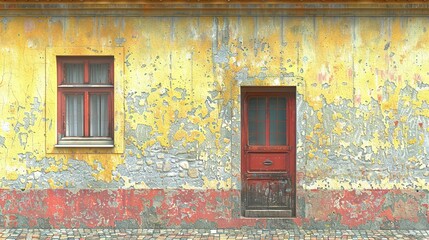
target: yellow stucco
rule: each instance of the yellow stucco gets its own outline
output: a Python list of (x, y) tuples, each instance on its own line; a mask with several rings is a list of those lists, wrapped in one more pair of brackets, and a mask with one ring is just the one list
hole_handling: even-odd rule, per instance
[[(309, 178), (298, 184), (307, 189), (321, 188), (338, 189), (409, 188), (409, 182), (414, 188), (429, 189), (427, 161), (429, 112), (426, 108), (429, 101), (429, 59), (427, 26), (429, 20), (425, 18), (317, 17), (281, 18), (277, 17), (5, 17), (0, 19), (0, 144), (0, 186), (7, 188), (21, 184), (28, 188), (46, 187), (55, 188), (73, 187), (73, 178), (82, 177), (74, 172), (75, 161), (83, 162), (91, 173), (87, 178), (108, 184), (117, 183), (126, 188), (153, 188), (173, 185), (186, 188), (229, 189), (238, 187), (240, 156), (239, 142), (240, 86), (296, 86), (300, 100), (298, 104), (298, 172)], [(115, 55), (115, 147), (110, 149), (56, 149), (56, 55)], [(377, 172), (391, 156), (410, 148), (421, 157), (413, 160), (397, 159), (406, 170), (399, 176), (387, 176)], [(152, 178), (174, 170), (181, 182), (149, 183)], [(353, 175), (352, 166), (358, 168), (362, 162), (373, 169), (368, 176)], [(24, 177), (40, 173), (51, 174), (45, 185)], [(147, 174), (145, 179), (129, 164), (130, 158), (139, 163)], [(184, 154), (193, 161), (177, 166), (183, 159), (172, 155)], [(70, 177), (66, 180), (53, 173), (63, 173)], [(338, 176), (329, 176), (329, 169), (338, 172)], [(348, 163), (347, 169), (335, 161)], [(407, 87), (417, 93), (409, 95)], [(422, 177), (414, 177), (415, 172), (422, 173)], [(414, 120), (411, 130), (409, 116)], [(402, 178), (408, 179), (407, 183), (400, 183)], [(400, 113), (409, 108), (411, 113)]]

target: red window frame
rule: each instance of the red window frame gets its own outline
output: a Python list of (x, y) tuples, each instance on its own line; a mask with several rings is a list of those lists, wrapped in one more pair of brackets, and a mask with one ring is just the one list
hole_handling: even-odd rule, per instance
[[(58, 141), (69, 138), (80, 138), (80, 140), (108, 139), (113, 140), (114, 134), (113, 128), (114, 124), (113, 108), (114, 98), (114, 57), (112, 56), (95, 57), (89, 56), (85, 57), (79, 56), (69, 56), (65, 57), (57, 57), (57, 89), (58, 103), (57, 107), (58, 113), (58, 123), (57, 128), (58, 136)], [(108, 95), (108, 137), (94, 137), (90, 136), (90, 94), (104, 94)], [(79, 137), (70, 137), (66, 136), (66, 95), (74, 95), (72, 94), (83, 95), (83, 136)], [(84, 82), (79, 84), (75, 83), (65, 83), (65, 65), (70, 63), (79, 64), (84, 64)], [(90, 64), (94, 63), (105, 63), (109, 64), (108, 81), (107, 83), (90, 83)]]
[[(243, 100), (243, 109), (244, 111), (242, 119), (243, 123), (242, 125), (243, 129), (242, 139), (242, 143), (245, 143), (245, 148), (249, 150), (268, 150), (270, 149), (275, 151), (278, 150), (290, 150), (291, 146), (295, 145), (295, 138), (296, 134), (293, 130), (295, 125), (295, 87), (247, 87), (243, 89), (242, 95), (244, 95)], [(266, 99), (267, 108), (265, 119), (266, 124), (265, 127), (265, 145), (251, 145), (249, 142), (249, 133), (248, 129), (249, 125), (249, 107), (248, 102), (251, 97), (265, 97)], [(286, 143), (282, 145), (270, 145), (270, 114), (268, 110), (268, 99), (271, 97), (286, 97)]]

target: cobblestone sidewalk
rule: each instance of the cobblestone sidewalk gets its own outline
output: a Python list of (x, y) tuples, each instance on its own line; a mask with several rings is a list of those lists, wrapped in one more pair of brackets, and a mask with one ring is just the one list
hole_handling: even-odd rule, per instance
[(323, 239), (327, 240), (336, 239), (345, 239), (358, 240), (362, 239), (387, 240), (396, 239), (425, 240), (429, 240), (429, 230), (369, 230), (290, 230), (278, 229), (274, 230), (242, 229), (219, 229), (215, 230), (199, 229), (0, 229), (0, 240), (8, 240), (23, 239), (27, 240), (38, 239), (65, 239), (69, 240), (82, 239), (178, 239), (182, 240), (189, 239), (282, 239), (292, 239), (316, 240)]

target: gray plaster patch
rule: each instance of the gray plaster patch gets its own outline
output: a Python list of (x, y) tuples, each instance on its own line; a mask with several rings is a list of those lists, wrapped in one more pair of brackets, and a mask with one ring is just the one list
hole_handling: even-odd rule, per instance
[(115, 228), (122, 229), (136, 229), (140, 227), (136, 219), (127, 219), (129, 220), (115, 221)]
[(24, 127), (24, 125), (19, 122), (17, 122), (14, 128), (14, 131), (17, 133), (19, 133), (22, 127)]
[(200, 219), (192, 223), (187, 223), (183, 222), (179, 225), (181, 226), (176, 226), (177, 228), (188, 229), (217, 229), (217, 225), (215, 222), (211, 222), (207, 220), (204, 220)]
[(181, 96), (182, 97), (178, 98), (174, 96), (173, 95), (173, 100), (176, 101), (185, 100), (188, 95), (187, 91), (185, 90), (187, 89), (179, 88), (175, 88), (174, 91), (179, 92)]
[(297, 230), (301, 228), (297, 226), (293, 220), (294, 219), (267, 219), (267, 229), (293, 229)]
[[(221, 30), (219, 25), (218, 18), (214, 16), (213, 21), (213, 39), (212, 44), (213, 58), (213, 62), (216, 64), (227, 64), (229, 61), (229, 59), (232, 54), (228, 47), (230, 35), (229, 37), (229, 22), (228, 18), (223, 18), (224, 24)], [(218, 48), (219, 41), (220, 41), (220, 48)]]
[(38, 98), (39, 97), (34, 97), (33, 99), (33, 103), (31, 103), (31, 112), (37, 112), (41, 113), (42, 111), (42, 107), (43, 107), (41, 103)]
[(242, 82), (246, 81), (249, 75), (249, 68), (245, 67), (243, 68), (239, 71), (237, 73), (234, 79), (238, 81), (238, 82)]
[(303, 228), (310, 229), (333, 229), (344, 230), (349, 229), (348, 227), (341, 224), (340, 222), (341, 218), (339, 215), (333, 213), (328, 216), (329, 220), (326, 221), (318, 219), (316, 220), (311, 218), (309, 222), (304, 224)]
[(21, 146), (25, 148), (27, 144), (28, 134), (26, 133), (19, 133), (18, 136), (20, 143)]
[(239, 194), (231, 194), (229, 198), (229, 201), (231, 201), (232, 205), (230, 209), (232, 218), (241, 218), (242, 215), (241, 214), (242, 207), (241, 202), (241, 192), (237, 193)]
[(6, 147), (4, 144), (6, 139), (4, 138), (6, 137), (0, 136), (0, 146)]
[(268, 75), (264, 72), (260, 72), (257, 76), (257, 78), (261, 80), (265, 80), (267, 76)]
[(35, 226), (35, 228), (50, 229), (52, 229), (53, 228), (48, 218), (38, 218), (37, 221), (37, 226)]
[[(114, 181), (110, 183), (96, 180), (93, 175), (99, 171), (95, 170), (84, 161), (69, 159), (67, 165), (64, 165), (64, 161), (57, 161), (53, 158), (43, 158), (38, 161), (32, 153), (26, 152), (28, 153), (19, 154), (19, 158), (25, 161), (28, 169), (41, 169), (41, 171), (37, 171), (33, 173), (27, 173), (19, 176), (17, 180), (3, 180), (3, 186), (15, 189), (25, 189), (27, 184), (30, 183), (35, 188), (41, 188), (50, 189), (49, 179), (53, 179), (56, 185), (61, 185), (65, 188), (75, 188), (79, 189), (92, 188), (109, 188), (120, 187), (119, 183)], [(45, 171), (52, 166), (56, 166), (61, 171), (55, 172), (51, 171), (47, 172)], [(64, 166), (66, 170), (61, 170)]]
[(425, 230), (429, 229), (429, 224), (427, 220), (427, 216), (425, 216), (425, 214), (420, 213), (419, 216), (418, 222), (416, 222), (408, 220), (400, 220), (396, 222), (395, 223), (395, 229), (408, 230)]
[[(217, 148), (214, 143), (217, 137), (208, 129), (209, 125), (203, 126), (193, 123), (187, 118), (179, 118), (176, 112), (175, 117), (176, 121), (172, 124), (168, 136), (169, 139), (174, 139), (174, 135), (180, 128), (187, 132), (204, 130), (205, 141), (204, 146), (200, 146), (199, 141), (185, 142), (185, 139), (177, 141), (171, 141), (171, 147), (166, 148), (162, 147), (158, 143), (145, 149), (141, 149), (137, 146), (144, 144), (149, 139), (155, 138), (162, 134), (156, 132), (156, 130), (149, 126), (141, 124), (137, 125), (136, 130), (131, 129), (130, 123), (126, 122), (126, 135), (139, 145), (127, 144), (125, 154), (125, 162), (117, 168), (118, 174), (127, 178), (132, 183), (143, 182), (151, 188), (176, 188), (186, 184), (197, 187), (203, 186), (202, 176), (212, 179), (225, 180), (230, 177), (230, 173), (222, 170), (226, 164), (231, 161), (229, 154), (204, 161), (198, 158), (204, 151), (207, 156), (216, 156)], [(231, 138), (231, 114), (232, 102), (224, 103), (216, 97), (220, 92), (211, 95), (217, 98), (213, 99), (208, 96), (206, 102), (206, 106), (209, 111), (215, 111), (217, 106), (222, 106), (219, 110), (219, 118), (223, 122), (222, 126), (220, 139)], [(144, 103), (149, 94), (144, 95), (136, 92), (132, 92), (127, 95), (127, 104), (129, 111), (142, 113), (153, 110)], [(184, 89), (176, 88), (175, 91), (181, 92), (181, 98), (187, 97), (187, 93)], [(195, 114), (196, 109), (192, 109), (187, 113)], [(222, 148), (230, 151), (230, 145)], [(163, 86), (158, 86), (155, 90), (160, 88)], [(134, 121), (131, 117), (128, 121)], [(205, 118), (210, 115), (200, 117)], [(131, 151), (133, 155), (128, 155)]]
[(281, 80), (289, 78), (291, 78), (295, 77), (295, 73), (293, 72), (283, 72), (285, 73), (281, 73), (280, 78)]
[(307, 212), (306, 206), (307, 204), (305, 200), (307, 199), (305, 197), (297, 196), (296, 199), (296, 216), (302, 218), (306, 218), (307, 216), (306, 212)]
[(3, 17), (2, 20), (3, 28), (6, 29), (7, 29), (9, 22), (11, 21), (10, 18), (6, 17)]
[(35, 112), (25, 112), (24, 114), (25, 116), (23, 120), (24, 120), (24, 125), (25, 129), (27, 129), (31, 126), (34, 126), (36, 122), (36, 117), (34, 113)]
[[(133, 92), (128, 93), (126, 97), (126, 101), (127, 111), (130, 112), (137, 112), (138, 114), (142, 114), (148, 111), (148, 107), (147, 100), (146, 100), (150, 93), (133, 91)], [(142, 105), (140, 104), (143, 103)]]
[(121, 37), (119, 38), (115, 38), (115, 42), (118, 46), (122, 46), (126, 41), (126, 39)]
[(142, 221), (142, 228), (156, 228), (154, 229), (161, 228), (165, 228), (165, 224), (164, 221), (161, 220), (159, 215), (157, 213), (157, 209), (154, 207), (149, 207), (144, 211), (140, 214)]
[[(157, 144), (146, 149), (144, 153), (139, 149), (132, 145), (127, 146), (126, 152), (132, 151), (135, 155), (126, 157), (124, 164), (118, 166), (117, 170), (120, 175), (128, 177), (131, 182), (143, 182), (151, 188), (177, 188), (184, 184), (190, 184), (198, 186), (202, 186), (202, 180), (199, 178), (195, 179), (178, 177), (180, 172), (183, 171), (179, 164), (183, 160), (189, 161), (189, 166), (194, 167), (201, 168), (203, 164), (199, 161), (196, 161), (197, 156), (188, 151), (184, 150), (183, 151), (179, 148), (173, 148), (168, 150), (163, 148)], [(141, 159), (136, 157), (137, 153), (141, 155)], [(141, 160), (144, 164), (138, 164)]]
[[(305, 139), (304, 152), (313, 151), (315, 156), (311, 159), (305, 157), (303, 162), (299, 161), (297, 165), (298, 171), (309, 172), (315, 171), (330, 172), (329, 176), (335, 176), (347, 185), (347, 182), (361, 180), (381, 184), (381, 179), (387, 178), (396, 179), (402, 179), (400, 184), (411, 185), (413, 178), (418, 177), (424, 179), (426, 169), (417, 163), (412, 163), (407, 160), (413, 158), (419, 162), (427, 159), (427, 155), (418, 144), (407, 144), (410, 139), (419, 139), (425, 136), (420, 126), (427, 126), (429, 119), (418, 114), (414, 108), (407, 107), (407, 99), (400, 96), (407, 96), (415, 100), (417, 96), (416, 91), (408, 86), (400, 90), (397, 114), (390, 120), (388, 112), (382, 110), (378, 101), (374, 99), (366, 105), (362, 104), (353, 108), (350, 100), (341, 99), (338, 104), (328, 104), (322, 95), (322, 109), (317, 111), (307, 107), (298, 109), (298, 116), (306, 114), (305, 130), (305, 136), (314, 136), (315, 132), (319, 136), (326, 136), (326, 138), (314, 138), (309, 141)], [(376, 135), (380, 141), (392, 143), (399, 140), (401, 144), (398, 148), (392, 146), (388, 147), (380, 146), (375, 151), (372, 145), (365, 144), (373, 141)], [(314, 180), (322, 179), (328, 176), (319, 176), (314, 179), (307, 177), (302, 184), (310, 184)], [(393, 89), (393, 84), (386, 80), (386, 89)], [(339, 133), (334, 131), (339, 126), (344, 126), (343, 131)], [(315, 131), (316, 124), (323, 125), (320, 130)], [(414, 165), (412, 175), (409, 171), (410, 165)], [(318, 112), (322, 113), (322, 122), (318, 118)], [(360, 166), (361, 171), (356, 171), (356, 166)], [(323, 187), (331, 188), (328, 183)], [(405, 118), (406, 122), (398, 121)], [(340, 118), (333, 118), (341, 114)], [(326, 163), (322, 161), (319, 159), (325, 159)], [(395, 127), (394, 121), (398, 122)]]
[(29, 220), (28, 218), (21, 215), (16, 215), (17, 224), (18, 228), (28, 228), (29, 226)]
[(229, 59), (230, 52), (228, 48), (225, 46), (221, 46), (221, 48), (217, 50), (215, 54), (214, 55), (214, 62), (219, 64), (224, 63), (228, 63)]
[(161, 207), (162, 203), (163, 202), (165, 197), (163, 196), (165, 195), (156, 195), (153, 199), (153, 201), (152, 206), (156, 208)]

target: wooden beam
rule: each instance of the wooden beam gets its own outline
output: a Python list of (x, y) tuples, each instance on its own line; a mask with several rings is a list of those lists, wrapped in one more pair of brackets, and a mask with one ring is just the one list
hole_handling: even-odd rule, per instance
[(370, 0), (364, 1), (342, 0), (327, 0), (323, 1), (303, 0), (269, 0), (265, 1), (257, 0), (248, 0), (244, 1), (236, 0), (213, 1), (207, 0), (129, 0), (125, 1), (103, 0), (93, 0), (89, 1), (79, 0), (54, 0), (50, 1), (46, 0), (35, 1), (15, 0), (0, 0), (0, 16), (122, 16), (126, 17), (145, 16), (288, 16), (292, 17), (297, 16), (429, 16), (429, 4), (426, 0), (422, 1), (402, 0)]

